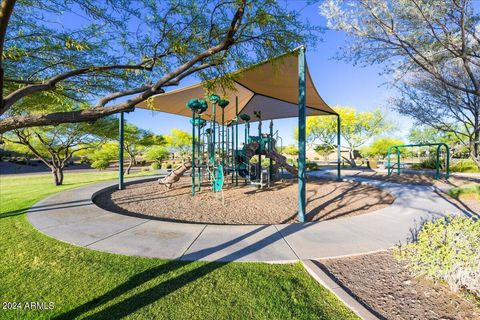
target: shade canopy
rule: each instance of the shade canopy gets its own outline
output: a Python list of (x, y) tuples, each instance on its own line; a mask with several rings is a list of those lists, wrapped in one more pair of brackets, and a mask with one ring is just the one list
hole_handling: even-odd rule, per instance
[[(209, 90), (219, 95), (230, 102), (224, 111), (224, 124), (230, 124), (236, 117), (236, 110), (235, 101), (238, 96), (238, 113), (250, 115), (251, 121), (259, 120), (254, 116), (254, 111), (261, 111), (261, 120), (267, 120), (289, 118), (298, 116), (298, 51), (295, 50), (286, 54), (235, 72), (230, 75), (234, 80), (234, 88), (228, 89), (217, 88)], [(192, 111), (185, 106), (190, 99), (206, 99), (208, 93), (203, 82), (194, 85), (154, 96), (152, 101), (139, 103), (136, 107), (191, 117)], [(320, 115), (336, 115), (335, 111), (330, 108), (321, 97), (316, 89), (306, 66), (306, 94), (307, 116)], [(201, 116), (205, 120), (212, 120), (212, 108), (210, 102), (209, 107)], [(222, 124), (221, 108), (217, 106), (216, 121)]]

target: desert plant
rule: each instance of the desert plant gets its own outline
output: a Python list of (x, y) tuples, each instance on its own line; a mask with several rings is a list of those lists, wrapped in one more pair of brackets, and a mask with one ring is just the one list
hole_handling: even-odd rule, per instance
[(480, 222), (469, 218), (457, 216), (448, 216), (424, 223), (414, 242), (398, 247), (395, 251), (395, 255), (398, 259), (406, 261), (409, 269), (417, 276), (425, 276), (430, 279), (445, 281), (453, 290), (464, 289), (480, 297)]
[(466, 185), (468, 186), (464, 186), (450, 189), (448, 192), (449, 195), (456, 198), (467, 197), (471, 197), (471, 198), (480, 200), (480, 185)]
[(99, 170), (103, 170), (107, 169), (109, 165), (109, 161), (105, 159), (100, 159), (96, 160), (91, 163), (91, 167)]
[(318, 164), (314, 162), (307, 162), (306, 165), (307, 172), (308, 171), (318, 170), (319, 168)]
[(150, 169), (151, 170), (157, 170), (161, 168), (161, 165), (157, 162), (153, 162), (152, 164), (151, 162)]
[(472, 172), (470, 173), (480, 172), (480, 170), (472, 159), (463, 159), (453, 162), (450, 166), (450, 171), (455, 172)]

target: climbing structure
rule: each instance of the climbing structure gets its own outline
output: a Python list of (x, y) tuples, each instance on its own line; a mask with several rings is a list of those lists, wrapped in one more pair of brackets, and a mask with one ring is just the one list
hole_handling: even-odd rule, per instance
[[(275, 178), (276, 172), (284, 169), (294, 175), (296, 171), (279, 155), (278, 150), (274, 150), (281, 141), (270, 131), (271, 142), (266, 150), (261, 143), (252, 158), (244, 158), (244, 162), (240, 162), (238, 154), (249, 143), (251, 135), (247, 133), (243, 147), (238, 145), (239, 125), (249, 126), (248, 121), (243, 120), (239, 115), (246, 115), (251, 118), (251, 122), (290, 118), (294, 117), (298, 119), (298, 217), (299, 221), (305, 221), (306, 195), (306, 116), (337, 116), (337, 178), (341, 176), (340, 135), (340, 116), (326, 104), (315, 87), (306, 60), (305, 47), (301, 46), (286, 53), (241, 70), (236, 71), (225, 78), (233, 79), (228, 86), (222, 86), (223, 81), (207, 81), (156, 95), (136, 105), (137, 107), (185, 116), (192, 116), (192, 120), (202, 119), (208, 122), (204, 127), (192, 125), (195, 136), (192, 148), (192, 193), (202, 188), (202, 181), (209, 180), (214, 191), (231, 184), (230, 179), (237, 185), (242, 171), (247, 183), (264, 185)], [(123, 146), (122, 130), (123, 122), (119, 121), (119, 144)], [(119, 169), (119, 189), (123, 188), (123, 172)], [(260, 139), (265, 138), (259, 122), (259, 132), (256, 136)], [(217, 95), (207, 97), (211, 91), (221, 93), (221, 98)], [(201, 105), (209, 104), (208, 110), (202, 111)], [(190, 107), (184, 108), (186, 101), (192, 101)]]
[[(233, 186), (238, 186), (239, 177), (244, 180), (244, 184), (250, 184), (261, 188), (270, 186), (274, 180), (283, 178), (283, 168), (293, 177), (297, 177), (298, 171), (294, 166), (288, 163), (286, 157), (280, 154), (277, 145), (277, 141), (282, 141), (277, 132), (273, 133), (273, 121), (270, 121), (269, 133), (262, 133), (261, 111), (253, 112), (258, 122), (258, 135), (250, 135), (250, 117), (246, 114), (237, 115), (225, 126), (224, 109), (230, 102), (215, 94), (208, 97), (210, 104), (204, 99), (190, 99), (186, 104), (186, 108), (191, 110), (192, 116), (190, 122), (192, 126), (192, 155), (191, 160), (184, 163), (170, 172), (167, 176), (158, 181), (169, 188), (191, 169), (191, 177), (192, 195), (201, 190), (202, 186), (207, 182), (213, 192), (221, 192), (226, 185)], [(244, 142), (242, 147), (238, 148), (238, 119), (242, 120), (245, 128), (244, 133)], [(199, 116), (210, 110), (211, 118), (208, 122)], [(221, 123), (216, 121), (219, 110), (221, 114)], [(268, 164), (263, 164), (262, 157), (268, 160)]]

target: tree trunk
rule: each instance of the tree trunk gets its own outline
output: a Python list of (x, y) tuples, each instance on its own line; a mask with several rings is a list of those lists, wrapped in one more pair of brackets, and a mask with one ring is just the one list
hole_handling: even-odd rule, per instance
[(356, 168), (357, 166), (355, 160), (354, 153), (354, 149), (352, 148), (350, 148), (349, 153), (349, 157), (348, 161), (350, 165), (352, 168)]
[(54, 183), (57, 187), (58, 186), (63, 184), (64, 173), (63, 175), (63, 168), (51, 167), (53, 178)]
[(129, 159), (129, 164), (126, 170), (126, 174), (129, 175), (130, 173), (130, 171), (133, 165), (134, 160), (135, 159), (130, 156)]

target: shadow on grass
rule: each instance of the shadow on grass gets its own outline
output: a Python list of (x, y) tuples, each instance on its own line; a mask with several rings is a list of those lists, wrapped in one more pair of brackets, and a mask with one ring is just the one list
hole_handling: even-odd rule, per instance
[(206, 257), (213, 253), (218, 252), (254, 235), (269, 227), (268, 225), (261, 226), (243, 235), (221, 244), (182, 256), (181, 261), (177, 260), (173, 260), (135, 275), (127, 281), (97, 298), (77, 307), (54, 318), (55, 319), (72, 319), (80, 317), (98, 308), (99, 310), (84, 319), (119, 319), (127, 316), (146, 306), (147, 306), (185, 286), (226, 265), (231, 261), (238, 260), (250, 254), (268, 246), (280, 240), (284, 237), (309, 227), (311, 224), (306, 225), (291, 225), (281, 230), (282, 236), (277, 232), (269, 235), (258, 241), (220, 258), (213, 262), (206, 262), (198, 267), (166, 280), (152, 287), (107, 306), (110, 302), (134, 290), (153, 279), (157, 277), (180, 269), (198, 260)]

